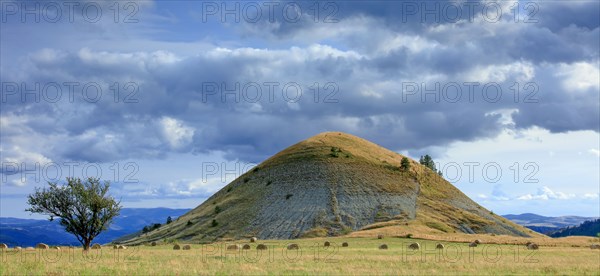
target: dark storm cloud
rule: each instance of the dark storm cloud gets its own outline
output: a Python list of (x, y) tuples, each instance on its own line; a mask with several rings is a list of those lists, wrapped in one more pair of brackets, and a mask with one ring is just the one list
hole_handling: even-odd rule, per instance
[[(578, 130), (598, 130), (598, 84), (590, 83), (595, 77), (580, 74), (598, 69), (598, 24), (581, 18), (554, 20), (544, 15), (538, 23), (513, 23), (510, 18), (494, 23), (481, 21), (453, 23), (442, 20), (421, 23), (420, 16), (402, 14), (409, 2), (383, 1), (376, 4), (364, 2), (340, 2), (337, 23), (315, 22), (307, 17), (295, 23), (280, 21), (234, 25), (235, 30), (252, 30), (251, 39), (278, 40), (301, 46), (276, 49), (222, 47), (187, 55), (166, 49), (162, 51), (107, 51), (85, 48), (74, 50), (38, 50), (22, 57), (13, 71), (2, 70), (3, 83), (42, 84), (72, 82), (97, 83), (104, 93), (99, 101), (92, 102), (79, 92), (71, 100), (65, 92), (59, 102), (22, 100), (20, 87), (2, 103), (3, 155), (18, 160), (29, 160), (33, 152), (47, 158), (101, 162), (132, 158), (162, 158), (170, 152), (192, 152), (200, 154), (221, 150), (227, 158), (258, 162), (289, 145), (323, 131), (339, 130), (362, 136), (394, 150), (416, 149), (495, 136), (503, 127), (497, 110), (519, 110), (513, 116), (516, 129), (540, 126), (555, 132)], [(462, 96), (453, 102), (439, 95), (449, 83), (461, 86)], [(502, 91), (502, 97), (496, 100), (484, 99), (482, 88), (487, 84), (497, 85)], [(525, 102), (525, 86), (528, 82), (537, 85), (534, 101)], [(298, 99), (285, 98), (283, 87), (300, 88), (302, 93)], [(539, 12), (558, 13), (555, 2), (542, 2)], [(246, 87), (251, 94), (257, 86), (262, 91), (257, 99), (249, 99), (242, 93)], [(471, 100), (465, 82), (479, 82)], [(137, 89), (128, 103), (125, 85), (130, 83)], [(438, 101), (432, 95), (422, 98), (423, 85), (438, 94)], [(574, 10), (592, 9), (595, 5), (577, 2)], [(415, 85), (420, 91), (411, 94), (406, 91), (406, 84)], [(116, 82), (121, 90), (116, 99), (111, 87)], [(512, 93), (516, 83), (520, 90), (519, 99), (515, 100)], [(222, 95), (223, 89), (237, 89), (234, 94)], [(9, 49), (17, 44), (3, 41)], [(269, 85), (276, 85), (271, 96)]]

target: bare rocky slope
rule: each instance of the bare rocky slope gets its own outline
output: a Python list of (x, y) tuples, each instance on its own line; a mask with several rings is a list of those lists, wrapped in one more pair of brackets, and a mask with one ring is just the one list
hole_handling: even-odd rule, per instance
[(423, 225), (441, 233), (489, 233), (528, 237), (531, 231), (487, 210), (470, 199), (455, 187), (431, 170), (412, 160), (408, 171), (400, 170), (400, 161), (403, 156), (361, 138), (340, 132), (325, 132), (291, 146), (268, 159), (227, 185), (200, 205), (170, 224), (145, 234), (134, 237), (123, 242), (129, 244), (138, 244), (152, 241), (177, 240), (192, 242), (207, 242), (226, 239), (237, 239), (254, 236), (264, 239), (286, 239), (343, 234), (379, 225)]

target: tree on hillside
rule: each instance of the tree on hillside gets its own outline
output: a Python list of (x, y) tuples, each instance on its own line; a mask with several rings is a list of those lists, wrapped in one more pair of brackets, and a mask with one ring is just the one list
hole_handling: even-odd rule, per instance
[(434, 160), (428, 155), (424, 155), (426, 156), (421, 156), (419, 162), (420, 164), (425, 166), (427, 167), (438, 174), (439, 176), (443, 176), (443, 175), (441, 170), (437, 170)]
[(420, 160), (420, 164), (425, 166), (436, 172), (437, 172), (437, 170), (435, 164), (433, 160), (429, 155), (424, 155), (426, 156), (421, 156)]
[(403, 157), (401, 160), (401, 169), (405, 171), (409, 171), (408, 170), (410, 167), (410, 162), (408, 158), (407, 157)]
[(166, 224), (170, 224), (172, 221), (171, 215), (170, 217), (169, 215), (166, 221)]
[(78, 178), (67, 178), (67, 185), (48, 182), (49, 187), (41, 189), (37, 187), (35, 193), (28, 195), (28, 203), (31, 207), (25, 210), (34, 213), (38, 213), (50, 216), (50, 221), (56, 217), (60, 218), (60, 224), (65, 227), (65, 231), (75, 235), (78, 240), (83, 246), (84, 250), (88, 250), (92, 241), (96, 237), (103, 231), (107, 229), (114, 217), (118, 216), (121, 209), (120, 203), (107, 194), (110, 186), (109, 182), (101, 183), (98, 178), (88, 178), (85, 182)]

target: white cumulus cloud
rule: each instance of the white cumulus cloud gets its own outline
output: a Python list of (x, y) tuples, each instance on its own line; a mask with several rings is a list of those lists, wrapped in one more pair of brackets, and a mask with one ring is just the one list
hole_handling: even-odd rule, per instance
[(192, 142), (192, 138), (195, 132), (194, 128), (187, 126), (181, 121), (170, 117), (164, 117), (160, 119), (159, 125), (160, 124), (163, 136), (170, 146), (174, 149), (180, 149), (188, 145)]
[(527, 194), (519, 197), (516, 199), (523, 200), (543, 200), (558, 199), (562, 200), (567, 199), (571, 199), (577, 197), (573, 194), (568, 194), (561, 192), (556, 192), (552, 190), (548, 187), (546, 186), (542, 186), (544, 187), (539, 188), (537, 193), (535, 194)]

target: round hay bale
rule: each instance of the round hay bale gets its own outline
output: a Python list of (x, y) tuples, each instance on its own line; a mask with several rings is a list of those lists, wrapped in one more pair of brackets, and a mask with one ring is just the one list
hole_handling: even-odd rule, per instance
[(380, 234), (376, 237), (379, 239), (383, 239), (383, 235)]
[(408, 248), (414, 250), (419, 250), (420, 248), (420, 244), (418, 243), (413, 243), (409, 245)]
[(329, 247), (331, 245), (329, 241), (325, 241), (324, 244), (325, 247)]
[(33, 247), (27, 247), (26, 246), (25, 251), (33, 251), (36, 249)]
[(231, 245), (229, 245), (227, 246), (227, 250), (239, 250), (241, 247), (239, 245), (235, 244)]
[(387, 244), (381, 244), (378, 248), (381, 250), (387, 250), (388, 248)]
[(531, 241), (527, 241), (529, 242), (526, 242), (525, 246), (527, 247), (531, 244), (533, 243)]
[(251, 239), (250, 237), (250, 242), (253, 243), (257, 241), (257, 238), (256, 237), (252, 237)]
[(154, 240), (152, 243), (151, 241), (151, 246), (156, 246), (157, 244)]
[(590, 249), (600, 249), (600, 244), (592, 244), (591, 246), (590, 244)]
[(116, 248), (119, 249), (124, 249), (122, 250), (127, 249), (127, 247), (123, 245), (120, 245)]
[(348, 247), (349, 246), (348, 242), (343, 242), (342, 245), (342, 247)]
[(38, 243), (35, 248), (40, 249), (49, 249), (49, 246), (46, 244), (42, 243)]
[(436, 249), (444, 249), (444, 245), (440, 243), (437, 243), (436, 245)]
[(182, 247), (178, 244), (176, 244), (173, 246), (173, 250), (180, 250), (181, 248)]
[(474, 241), (476, 244), (481, 244), (482, 243), (481, 240), (477, 239)]
[(287, 247), (288, 250), (299, 250), (299, 245), (297, 244), (289, 244)]
[(0, 249), (8, 249), (8, 246), (6, 244), (2, 243), (0, 243)]
[(243, 250), (247, 250), (251, 249), (250, 245), (248, 244), (244, 244), (242, 248)]
[(113, 249), (118, 249), (118, 245), (113, 245)]
[(92, 245), (91, 249), (101, 249), (101, 245), (99, 244), (96, 244)]
[(526, 247), (530, 250), (538, 250), (539, 248), (539, 246), (537, 244), (533, 243), (530, 244)]
[(185, 245), (181, 248), (184, 250), (191, 250), (191, 246), (189, 245)]
[(19, 246), (15, 246), (13, 249), (13, 250), (18, 251), (22, 250), (23, 249)]
[(256, 249), (259, 250), (267, 250), (267, 246), (263, 244), (258, 244)]
[(61, 248), (57, 246), (54, 246), (51, 248), (59, 251), (61, 250)]
[(469, 245), (469, 247), (477, 247), (478, 244), (475, 242), (471, 242)]

